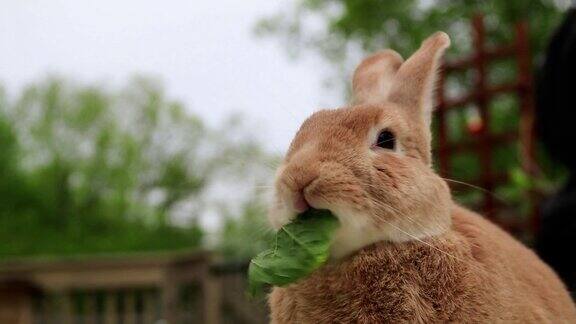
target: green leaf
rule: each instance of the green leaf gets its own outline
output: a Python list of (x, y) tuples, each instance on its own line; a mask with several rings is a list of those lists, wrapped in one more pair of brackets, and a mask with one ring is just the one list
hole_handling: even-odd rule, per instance
[(294, 282), (308, 275), (325, 263), (329, 256), (329, 251), (333, 236), (338, 224), (337, 220), (328, 210), (317, 210), (311, 209), (299, 215), (296, 220), (282, 227), (275, 236), (275, 242), (273, 247), (259, 254), (252, 259), (248, 270), (249, 292), (252, 296), (263, 290), (264, 285), (268, 284), (278, 286), (284, 286)]

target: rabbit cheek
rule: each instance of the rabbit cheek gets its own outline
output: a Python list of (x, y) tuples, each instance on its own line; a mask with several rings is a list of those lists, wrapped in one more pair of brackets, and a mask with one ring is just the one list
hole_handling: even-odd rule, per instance
[(328, 209), (337, 214), (339, 212), (353, 213), (355, 214), (368, 212), (368, 196), (361, 184), (362, 183), (350, 168), (338, 163), (332, 162), (324, 162), (320, 171), (320, 176), (307, 187), (304, 191), (306, 199), (312, 207), (319, 209)]
[(408, 241), (438, 235), (446, 231), (450, 225), (450, 211), (451, 198), (447, 186), (443, 180), (433, 173), (431, 169), (414, 161), (399, 159), (389, 156), (386, 163), (375, 165), (376, 169), (375, 182), (381, 183), (378, 188), (369, 192), (375, 201), (373, 211), (377, 224), (382, 230), (388, 240), (396, 242)]

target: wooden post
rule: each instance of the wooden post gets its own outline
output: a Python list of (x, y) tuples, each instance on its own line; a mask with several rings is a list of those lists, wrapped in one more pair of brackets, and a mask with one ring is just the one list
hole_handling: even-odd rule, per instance
[(93, 292), (84, 292), (82, 300), (84, 304), (84, 313), (83, 315), (84, 319), (84, 323), (89, 324), (96, 324), (97, 313), (96, 296)]
[(142, 316), (144, 324), (154, 324), (157, 319), (157, 312), (156, 314), (157, 306), (157, 302), (155, 294), (153, 291), (144, 291), (142, 297)]
[(71, 324), (75, 321), (73, 321), (74, 312), (71, 297), (71, 292), (68, 290), (64, 290), (58, 293), (60, 305), (59, 304), (60, 319), (61, 323), (66, 324)]
[(125, 292), (124, 301), (124, 323), (129, 324), (136, 324), (137, 315), (136, 300), (136, 294), (134, 290), (129, 290)]
[(35, 295), (40, 293), (39, 291), (26, 283), (16, 282), (12, 283), (8, 283), (0, 284), (0, 323), (23, 324), (29, 324), (33, 323), (35, 318), (34, 313), (33, 300)]
[(521, 22), (515, 25), (516, 33), (516, 56), (518, 71), (518, 94), (520, 102), (520, 112), (521, 114), (519, 134), (521, 143), (521, 162), (524, 169), (529, 173), (536, 173), (536, 169), (534, 151), (535, 151), (534, 136), (534, 106), (531, 56), (528, 35), (528, 27), (526, 22)]
[[(523, 170), (532, 178), (536, 176), (538, 172), (535, 155), (535, 128), (534, 97), (532, 62), (527, 22), (520, 22), (515, 25), (516, 37), (516, 57), (518, 72), (518, 96), (520, 104), (520, 127), (519, 131), (520, 145), (520, 158)], [(527, 195), (527, 197), (530, 202), (530, 224), (527, 224), (531, 232), (535, 233), (539, 227), (538, 209), (539, 209), (537, 193), (531, 188)]]
[(179, 292), (177, 279), (176, 281), (175, 277), (176, 277), (174, 266), (168, 266), (165, 275), (164, 282), (162, 286), (162, 318), (169, 324), (176, 324), (179, 317), (178, 312)]
[(483, 208), (487, 218), (494, 218), (494, 200), (492, 193), (494, 186), (492, 174), (492, 153), (489, 130), (490, 118), (488, 93), (486, 84), (487, 74), (487, 60), (485, 48), (485, 28), (482, 14), (473, 17), (474, 39), (474, 48), (475, 52), (474, 65), (476, 72), (475, 88), (476, 96), (476, 105), (482, 120), (482, 127), (479, 132), (481, 172), (481, 179), (482, 185), (486, 191), (483, 194)]
[(202, 289), (204, 309), (204, 323), (209, 324), (220, 324), (221, 295), (221, 287), (219, 278), (211, 274), (207, 271), (202, 281)]
[(118, 306), (117, 308), (118, 302), (117, 293), (114, 291), (107, 291), (104, 296), (104, 316), (106, 324), (115, 324), (119, 323), (118, 316)]

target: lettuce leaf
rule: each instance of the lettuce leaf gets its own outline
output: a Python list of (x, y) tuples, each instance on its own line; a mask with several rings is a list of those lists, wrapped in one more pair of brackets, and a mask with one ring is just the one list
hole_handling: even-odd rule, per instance
[(253, 296), (262, 291), (266, 284), (277, 286), (285, 286), (307, 276), (326, 262), (329, 256), (329, 251), (334, 233), (338, 226), (338, 221), (329, 211), (311, 209), (301, 214), (293, 221), (281, 228), (276, 234), (273, 247), (259, 254), (251, 260), (248, 271), (249, 293)]

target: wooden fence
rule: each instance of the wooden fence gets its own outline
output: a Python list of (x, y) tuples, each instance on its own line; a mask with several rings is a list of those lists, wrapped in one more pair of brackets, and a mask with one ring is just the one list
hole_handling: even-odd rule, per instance
[(27, 260), (0, 264), (0, 323), (23, 324), (77, 324), (106, 324), (199, 323), (215, 324), (220, 323), (264, 323), (268, 320), (264, 300), (250, 299), (246, 295), (245, 267), (216, 264), (206, 252), (169, 254), (95, 257), (66, 260), (41, 261)]
[[(436, 117), (438, 136), (436, 148), (438, 152), (440, 173), (449, 179), (454, 173), (451, 159), (464, 152), (470, 152), (476, 155), (479, 162), (480, 173), (478, 178), (466, 181), (481, 190), (482, 201), (478, 209), (484, 215), (498, 222), (509, 230), (518, 233), (534, 232), (537, 222), (538, 199), (534, 192), (527, 192), (525, 199), (531, 205), (528, 217), (522, 218), (518, 215), (504, 219), (499, 212), (504, 207), (502, 199), (498, 199), (495, 193), (497, 187), (509, 181), (508, 170), (495, 169), (493, 160), (497, 156), (496, 149), (508, 143), (517, 143), (519, 165), (527, 175), (534, 175), (537, 169), (534, 153), (535, 139), (533, 128), (534, 119), (533, 104), (534, 92), (532, 78), (533, 74), (527, 22), (517, 23), (514, 28), (514, 42), (499, 46), (488, 46), (483, 15), (476, 15), (472, 20), (473, 42), (473, 53), (467, 57), (444, 63), (437, 90), (438, 106)], [(517, 95), (519, 122), (518, 129), (497, 133), (491, 130), (492, 117), (491, 112), (491, 102), (498, 97), (507, 94)], [(449, 139), (449, 115), (451, 111), (466, 109), (472, 107), (477, 113), (475, 129), (468, 131), (468, 137), (455, 142)], [(490, 84), (488, 80), (492, 64), (500, 60), (512, 60), (516, 66), (516, 79), (499, 84)], [(452, 74), (472, 72), (473, 85), (464, 89), (464, 93), (452, 98), (447, 93), (448, 79)], [(461, 191), (471, 189), (452, 181), (451, 185)], [(513, 211), (518, 214), (519, 210)]]

